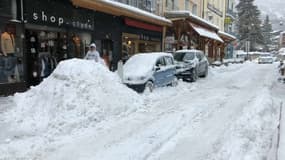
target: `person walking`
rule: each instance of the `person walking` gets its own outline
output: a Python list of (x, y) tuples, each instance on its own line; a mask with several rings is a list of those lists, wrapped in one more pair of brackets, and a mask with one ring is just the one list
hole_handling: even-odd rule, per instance
[(100, 62), (100, 58), (101, 60), (99, 52), (96, 50), (96, 46), (95, 43), (92, 43), (90, 46), (89, 50), (86, 55), (84, 59), (91, 60), (95, 60), (95, 62)]

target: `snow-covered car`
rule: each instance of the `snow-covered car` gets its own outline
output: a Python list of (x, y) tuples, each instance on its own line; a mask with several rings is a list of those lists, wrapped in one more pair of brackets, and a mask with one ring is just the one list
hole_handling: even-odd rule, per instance
[(154, 88), (159, 87), (170, 85), (175, 86), (177, 83), (177, 79), (175, 75), (176, 73), (176, 69), (174, 64), (174, 60), (172, 54), (160, 52), (155, 53), (140, 53), (130, 57), (123, 67), (123, 82), (129, 87), (140, 93), (146, 91), (152, 92)]
[(264, 64), (268, 63), (271, 64), (274, 62), (274, 58), (271, 56), (260, 56), (258, 59), (258, 63), (260, 64)]
[(198, 50), (180, 50), (176, 52), (175, 51), (174, 57), (176, 65), (177, 72), (176, 76), (177, 74), (178, 79), (182, 79), (185, 81), (191, 81), (193, 82), (197, 80), (199, 76), (206, 77), (208, 74), (208, 68), (209, 64), (207, 59), (202, 51)]

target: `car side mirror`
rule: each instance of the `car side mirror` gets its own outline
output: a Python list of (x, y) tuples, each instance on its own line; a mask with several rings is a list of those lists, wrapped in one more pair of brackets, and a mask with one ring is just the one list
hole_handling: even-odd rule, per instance
[(155, 71), (159, 71), (161, 68), (159, 66), (155, 66), (154, 70), (155, 68)]

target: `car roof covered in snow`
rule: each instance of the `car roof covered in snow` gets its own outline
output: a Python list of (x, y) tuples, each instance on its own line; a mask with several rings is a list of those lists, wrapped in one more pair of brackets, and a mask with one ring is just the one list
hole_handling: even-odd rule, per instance
[(193, 49), (186, 49), (182, 50), (179, 50), (174, 53), (178, 53), (191, 52), (202, 52), (204, 51)]

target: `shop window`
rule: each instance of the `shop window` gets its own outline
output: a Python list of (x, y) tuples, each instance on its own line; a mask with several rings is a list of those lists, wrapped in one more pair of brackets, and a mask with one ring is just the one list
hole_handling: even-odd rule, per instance
[(56, 30), (50, 27), (50, 30), (26, 30), (26, 45), (27, 65), (28, 81), (30, 85), (36, 85), (43, 79), (49, 76), (53, 71), (61, 60), (64, 60), (70, 58), (83, 58), (88, 50), (89, 45), (91, 41), (91, 35), (87, 33), (79, 33), (67, 32), (64, 30)]
[[(127, 33), (123, 33), (122, 40), (122, 58), (124, 61), (124, 57), (128, 57), (133, 55), (137, 53), (143, 53), (152, 52), (156, 52), (161, 51), (161, 43), (159, 38), (155, 38), (147, 35), (141, 34), (140, 35)], [(153, 40), (152, 39), (155, 39), (155, 41)]]
[(1, 45), (0, 46), (0, 83), (15, 83), (20, 82), (24, 80), (23, 73), (24, 73), (23, 68), (23, 59), (19, 44), (20, 44), (21, 40), (21, 36), (20, 35), (18, 31), (17, 33), (16, 25), (8, 24), (2, 24), (0, 27), (1, 38), (0, 41)]

